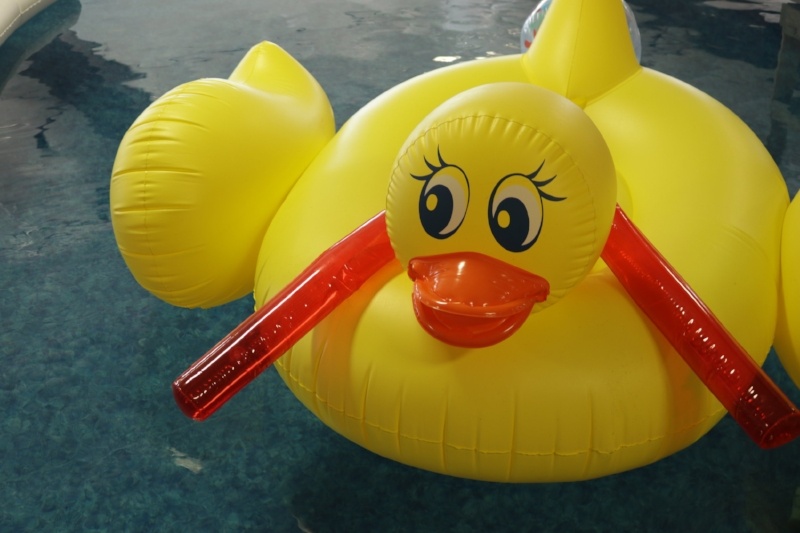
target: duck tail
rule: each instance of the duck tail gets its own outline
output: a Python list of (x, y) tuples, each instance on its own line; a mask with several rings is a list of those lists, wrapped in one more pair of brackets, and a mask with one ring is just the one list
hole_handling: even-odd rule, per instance
[(791, 203), (785, 216), (782, 236), (781, 277), (781, 285), (779, 296), (778, 320), (774, 346), (784, 367), (796, 385), (800, 388), (800, 194), (797, 194)]
[(252, 48), (242, 60), (229, 79), (202, 79), (181, 85), (156, 100), (139, 116), (121, 141), (112, 173), (110, 194), (111, 216), (118, 247), (132, 274), (144, 288), (165, 301), (183, 307), (210, 307), (231, 301), (252, 292), (256, 260), (264, 232), (286, 195), (311, 161), (334, 134), (334, 116), (326, 94), (310, 73), (278, 45), (264, 42)]
[[(630, 36), (623, 3), (619, 0), (559, 0), (552, 4), (533, 43), (522, 58), (524, 68), (531, 82), (554, 91), (570, 99), (581, 107), (641, 70)], [(548, 31), (557, 27), (559, 31)]]

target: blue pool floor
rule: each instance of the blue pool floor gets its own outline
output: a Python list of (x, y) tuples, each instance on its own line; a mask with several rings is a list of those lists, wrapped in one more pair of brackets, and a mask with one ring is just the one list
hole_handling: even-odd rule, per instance
[[(503, 485), (449, 478), (394, 463), (371, 454), (330, 431), (299, 404), (273, 371), (268, 371), (209, 421), (199, 424), (186, 419), (174, 405), (169, 385), (174, 377), (251, 312), (250, 297), (210, 311), (172, 308), (137, 286), (117, 251), (108, 215), (109, 175), (119, 141), (132, 120), (156, 97), (180, 83), (202, 77), (226, 77), (249, 47), (265, 38), (282, 44), (319, 79), (332, 101), (339, 124), (374, 97), (402, 80), (442, 65), (433, 58), (454, 57), (459, 61), (518, 51), (520, 25), (534, 5), (532, 1), (437, 0), (328, 2), (320, 0), (235, 1), (60, 0), (18, 31), (0, 49), (0, 441), (0, 532), (142, 531), (483, 532), (493, 531), (580, 532), (772, 532), (793, 531), (792, 503), (800, 483), (800, 442), (769, 452), (759, 450), (728, 417), (692, 447), (648, 467), (594, 481), (567, 484)], [(800, 106), (793, 97), (779, 104), (771, 100), (781, 37), (778, 15), (781, 2), (720, 2), (632, 0), (642, 33), (642, 63), (698, 86), (736, 111), (770, 148), (794, 194), (800, 181)], [(773, 354), (767, 359), (766, 370), (797, 404), (800, 396)]]

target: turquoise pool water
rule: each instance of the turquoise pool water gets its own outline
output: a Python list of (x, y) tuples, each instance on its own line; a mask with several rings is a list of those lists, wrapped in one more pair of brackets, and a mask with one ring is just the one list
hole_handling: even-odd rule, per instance
[[(213, 310), (182, 310), (160, 302), (136, 285), (117, 252), (108, 215), (109, 177), (117, 146), (125, 130), (150, 101), (176, 85), (198, 77), (227, 76), (250, 45), (264, 39), (278, 42), (304, 63), (329, 93), (339, 124), (375, 96), (403, 80), (446, 63), (518, 51), (519, 29), (534, 2), (461, 0), (257, 1), (60, 0), (19, 30), (0, 49), (0, 485), (0, 532), (120, 531), (509, 532), (693, 531), (758, 532), (792, 531), (792, 503), (800, 483), (800, 442), (767, 453), (756, 448), (729, 417), (689, 449), (647, 467), (592, 482), (544, 485), (501, 485), (454, 479), (409, 468), (377, 457), (328, 430), (296, 401), (273, 371), (268, 371), (206, 423), (192, 423), (175, 408), (169, 386), (175, 376), (243, 319), (253, 307), (250, 297)], [(794, 194), (800, 185), (800, 109), (799, 100), (771, 101), (782, 32), (777, 20), (781, 2), (631, 0), (642, 34), (642, 63), (680, 78), (710, 93), (740, 115), (768, 146)], [(800, 395), (772, 354), (765, 368), (797, 404)]]

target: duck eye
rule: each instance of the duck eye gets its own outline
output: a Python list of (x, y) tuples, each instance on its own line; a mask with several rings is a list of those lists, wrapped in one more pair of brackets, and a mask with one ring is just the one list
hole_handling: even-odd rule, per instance
[(498, 243), (505, 249), (512, 252), (521, 252), (530, 248), (536, 241), (541, 230), (543, 217), (542, 204), (542, 197), (536, 185), (526, 176), (517, 174), (507, 176), (498, 183), (492, 194), (489, 207), (489, 223), (492, 234)]
[(445, 239), (454, 233), (459, 228), (465, 217), (469, 199), (469, 188), (466, 176), (461, 169), (455, 166), (445, 166), (435, 171), (427, 180), (419, 200), (419, 214), (422, 225), (427, 234), (438, 239)]

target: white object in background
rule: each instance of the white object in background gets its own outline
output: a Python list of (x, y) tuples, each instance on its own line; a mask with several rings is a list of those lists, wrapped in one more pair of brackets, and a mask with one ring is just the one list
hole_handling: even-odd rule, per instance
[(0, 0), (0, 45), (2, 45), (9, 36), (24, 23), (41, 11), (46, 7), (55, 2), (55, 0)]

